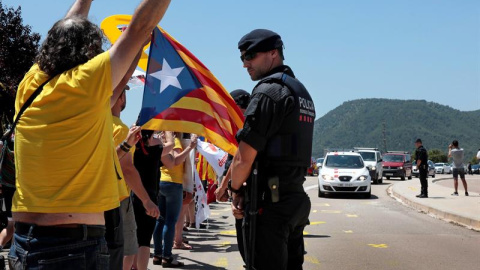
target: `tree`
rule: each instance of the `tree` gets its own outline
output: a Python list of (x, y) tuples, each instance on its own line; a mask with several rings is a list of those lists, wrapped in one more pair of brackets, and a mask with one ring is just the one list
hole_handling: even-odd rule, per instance
[(21, 80), (32, 65), (39, 46), (40, 35), (31, 31), (30, 25), (24, 25), (21, 15), (21, 6), (16, 9), (4, 6), (0, 0), (0, 122), (0, 129), (3, 135), (4, 129), (8, 123), (12, 123), (14, 112), (14, 103), (16, 91)]
[(428, 151), (428, 155), (430, 160), (435, 163), (440, 162), (448, 162), (448, 158), (446, 154), (442, 151), (438, 149), (433, 149)]
[(471, 160), (471, 164), (479, 164), (479, 161), (477, 157), (475, 155)]

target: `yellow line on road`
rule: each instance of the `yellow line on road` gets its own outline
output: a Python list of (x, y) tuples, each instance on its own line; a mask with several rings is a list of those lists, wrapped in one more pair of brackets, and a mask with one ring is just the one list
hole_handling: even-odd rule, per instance
[(359, 216), (355, 214), (346, 214), (347, 217), (352, 218), (356, 218)]
[(310, 222), (310, 225), (315, 225), (323, 224), (327, 223), (322, 221), (318, 221), (316, 222)]
[(217, 261), (216, 261), (212, 264), (216, 267), (224, 268), (228, 268), (228, 259), (223, 257), (224, 258), (218, 258)]
[(342, 212), (343, 211), (337, 210), (321, 210), (322, 214), (323, 213), (338, 214)]
[(236, 235), (236, 230), (230, 230), (226, 231), (222, 231), (218, 234), (223, 235)]
[(318, 211), (317, 210), (313, 210), (312, 213), (317, 213)]
[(370, 246), (374, 248), (388, 248), (388, 245), (386, 244), (367, 244)]
[(304, 260), (307, 262), (314, 264), (318, 264), (316, 265), (320, 264), (320, 261), (314, 257), (310, 256), (304, 256)]
[(349, 234), (353, 233), (353, 231), (351, 230), (345, 230), (342, 232)]

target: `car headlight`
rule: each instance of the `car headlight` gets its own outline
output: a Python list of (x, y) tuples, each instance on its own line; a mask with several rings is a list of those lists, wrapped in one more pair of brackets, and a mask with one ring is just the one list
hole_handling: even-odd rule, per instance
[(403, 169), (403, 167), (398, 167), (398, 169)]
[(327, 174), (323, 175), (322, 176), (322, 177), (324, 180), (331, 181), (335, 178), (334, 177), (330, 175), (325, 175)]
[(363, 175), (359, 177), (358, 177), (357, 181), (364, 181), (368, 179), (368, 176), (364, 175)]
[(376, 170), (376, 167), (371, 167), (372, 172), (373, 171)]

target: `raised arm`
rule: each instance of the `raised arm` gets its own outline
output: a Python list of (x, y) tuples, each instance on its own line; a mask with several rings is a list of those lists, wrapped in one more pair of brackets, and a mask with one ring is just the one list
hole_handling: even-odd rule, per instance
[(79, 16), (87, 18), (91, 5), (91, 4), (93, 0), (76, 0), (75, 2), (65, 16), (66, 18), (74, 16)]
[(143, 43), (149, 36), (152, 31), (163, 17), (170, 3), (170, 0), (143, 0), (135, 12), (129, 25), (109, 51), (110, 53), (112, 80), (112, 89), (115, 89), (127, 72), (136, 55), (141, 48)]
[(112, 95), (110, 101), (111, 107), (113, 107), (117, 101), (117, 100), (120, 96), (125, 86), (128, 82), (135, 70), (143, 51), (140, 48), (140, 50), (135, 57), (135, 58), (131, 63), (129, 68), (126, 73), (121, 80), (119, 84), (115, 87)]

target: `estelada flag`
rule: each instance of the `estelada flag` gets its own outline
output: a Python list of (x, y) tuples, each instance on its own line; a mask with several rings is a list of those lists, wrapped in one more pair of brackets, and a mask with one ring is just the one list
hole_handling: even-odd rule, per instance
[(235, 137), (238, 130), (242, 128), (244, 119), (242, 114), (229, 94), (209, 70), (191, 53), (177, 41), (162, 29), (156, 28), (153, 33), (146, 75), (143, 102), (140, 114), (139, 123), (144, 129), (172, 131), (192, 133), (208, 138), (210, 142), (227, 152), (233, 155), (238, 147)]

